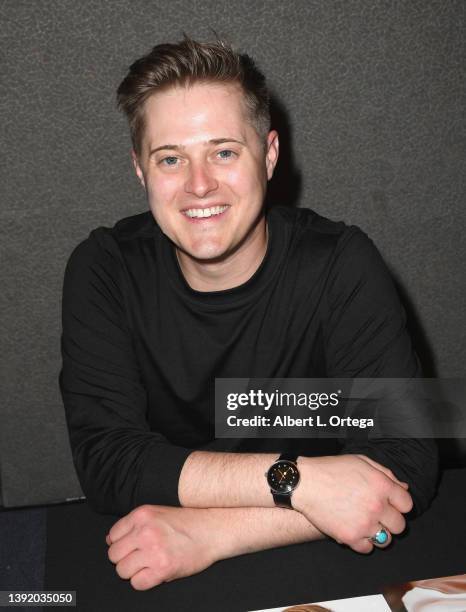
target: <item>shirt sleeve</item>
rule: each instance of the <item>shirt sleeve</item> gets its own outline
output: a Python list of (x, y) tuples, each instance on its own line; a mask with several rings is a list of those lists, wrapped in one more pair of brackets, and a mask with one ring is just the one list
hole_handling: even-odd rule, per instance
[[(325, 328), (326, 361), (328, 376), (334, 378), (410, 378), (422, 376), (421, 368), (406, 328), (406, 317), (393, 282), (384, 261), (370, 239), (360, 229), (352, 227), (342, 237), (327, 288), (328, 312)], [(414, 504), (413, 514), (420, 514), (427, 508), (435, 493), (438, 473), (438, 451), (435, 439), (374, 439), (368, 440), (346, 439), (341, 452), (363, 454), (392, 470), (399, 479), (408, 483)]]
[(108, 230), (100, 229), (91, 233), (90, 237), (76, 248), (69, 259), (65, 272), (62, 306), (62, 353), (63, 363), (59, 380), (65, 411), (74, 463), (82, 488), (91, 506), (98, 512), (122, 515), (145, 503), (165, 505), (179, 505), (178, 482), (181, 469), (191, 450), (173, 445), (161, 434), (150, 429), (146, 416), (147, 400), (132, 342), (124, 295), (124, 266), (117, 244)]

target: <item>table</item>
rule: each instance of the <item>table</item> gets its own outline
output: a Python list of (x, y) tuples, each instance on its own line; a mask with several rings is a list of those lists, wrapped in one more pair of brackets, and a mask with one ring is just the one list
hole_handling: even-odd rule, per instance
[(219, 562), (198, 575), (165, 584), (145, 592), (134, 591), (128, 582), (120, 579), (107, 558), (105, 536), (116, 517), (95, 514), (85, 502), (49, 507), (47, 511), (47, 544), (45, 590), (77, 590), (78, 610), (84, 612), (155, 611), (172, 612), (197, 611), (234, 612), (282, 606), (300, 602), (326, 600), (379, 593), (386, 585), (411, 580), (466, 573), (466, 469), (449, 469), (442, 474), (438, 494), (431, 507), (425, 514), (410, 523), (406, 532), (396, 537), (393, 545), (385, 550), (376, 550), (368, 556), (360, 555), (329, 540), (295, 545), (247, 555)]

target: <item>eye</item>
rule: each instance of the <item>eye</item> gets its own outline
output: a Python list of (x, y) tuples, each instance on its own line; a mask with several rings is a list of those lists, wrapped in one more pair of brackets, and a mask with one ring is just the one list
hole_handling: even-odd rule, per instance
[(218, 156), (221, 157), (219, 158), (225, 160), (233, 158), (236, 155), (234, 151), (230, 150), (222, 150), (218, 152)]
[(159, 165), (160, 164), (168, 166), (173, 166), (177, 165), (178, 159), (177, 157), (173, 156), (168, 156), (159, 161)]

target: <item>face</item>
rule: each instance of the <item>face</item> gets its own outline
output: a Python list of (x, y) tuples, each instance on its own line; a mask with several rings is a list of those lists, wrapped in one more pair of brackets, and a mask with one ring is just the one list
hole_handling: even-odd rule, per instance
[(234, 85), (202, 83), (186, 87), (175, 87), (153, 95), (145, 103), (145, 127), (139, 155), (132, 153), (136, 172), (146, 191), (150, 208), (154, 217), (162, 230), (176, 246), (180, 255), (199, 262), (223, 261), (240, 253), (250, 258), (255, 254), (250, 252), (259, 246), (258, 234), (266, 235), (263, 208), (267, 180), (271, 178), (278, 156), (278, 134), (270, 131), (265, 146), (248, 119), (240, 88)]

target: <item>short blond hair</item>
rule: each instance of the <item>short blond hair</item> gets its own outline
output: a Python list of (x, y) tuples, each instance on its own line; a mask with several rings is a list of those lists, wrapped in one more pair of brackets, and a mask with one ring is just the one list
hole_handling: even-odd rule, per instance
[(144, 127), (144, 105), (147, 99), (155, 93), (177, 85), (188, 86), (197, 82), (237, 84), (244, 93), (244, 101), (250, 121), (264, 144), (270, 129), (269, 95), (264, 74), (258, 69), (250, 56), (238, 53), (225, 41), (218, 39), (213, 42), (198, 42), (185, 35), (183, 40), (177, 43), (168, 43), (157, 45), (147, 54), (134, 62), (130, 67), (128, 73), (119, 86), (117, 92), (117, 101), (119, 109), (126, 113), (129, 123), (132, 142), (135, 152), (139, 153)]

